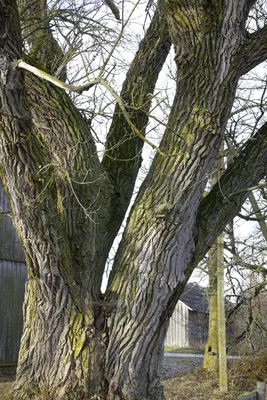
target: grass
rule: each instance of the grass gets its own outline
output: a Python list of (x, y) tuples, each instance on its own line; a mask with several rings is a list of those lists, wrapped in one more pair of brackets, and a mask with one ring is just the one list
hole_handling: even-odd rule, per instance
[(173, 353), (190, 354), (204, 354), (204, 349), (189, 347), (185, 347), (181, 348), (176, 346), (165, 346), (164, 348), (164, 352), (169, 353)]
[[(165, 396), (167, 400), (219, 400), (223, 399), (228, 400), (236, 400), (241, 391), (234, 390), (230, 390), (228, 394), (220, 394), (218, 391), (218, 382), (214, 376), (201, 372), (195, 372), (183, 376), (177, 377), (164, 381), (163, 382)], [(10, 392), (12, 387), (12, 382), (0, 382), (0, 400), (11, 400)]]
[[(217, 388), (218, 386), (215, 378), (211, 376), (209, 377), (205, 374), (198, 372), (194, 372), (196, 373), (191, 373), (184, 376), (176, 377), (169, 380), (164, 381), (163, 383), (166, 400), (213, 400), (223, 399), (228, 400), (237, 400), (237, 395), (242, 392), (232, 391), (227, 394), (219, 394)], [(12, 387), (12, 382), (0, 382), (0, 400), (11, 400), (10, 392)]]
[(228, 400), (236, 400), (241, 391), (230, 389), (228, 393), (220, 393), (218, 389), (218, 381), (214, 375), (208, 373), (202, 372), (192, 372), (186, 375), (170, 379), (163, 382), (165, 396), (167, 400), (219, 400), (223, 399)]
[(263, 354), (259, 356), (253, 356), (242, 359), (234, 360), (229, 360), (228, 373), (228, 383), (229, 389), (227, 393), (223, 393), (219, 392), (219, 384), (217, 376), (208, 372), (198, 371), (191, 372), (182, 376), (178, 376), (168, 380), (163, 381), (164, 391), (167, 400), (236, 400), (238, 396), (256, 389), (256, 382), (259, 381), (265, 382), (267, 375), (267, 354)]
[(1, 364), (0, 375), (0, 399), (3, 400), (10, 400), (11, 398), (10, 391), (11, 391), (14, 378), (16, 369), (16, 365), (12, 364), (6, 365)]

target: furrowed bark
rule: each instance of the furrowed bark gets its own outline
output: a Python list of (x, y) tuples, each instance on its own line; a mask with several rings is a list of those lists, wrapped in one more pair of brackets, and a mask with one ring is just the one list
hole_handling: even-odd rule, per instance
[[(63, 64), (61, 65), (64, 60), (64, 55), (61, 48), (56, 40), (53, 36), (50, 25), (51, 21), (49, 16), (47, 4), (47, 0), (19, 0), (18, 3), (22, 32), (22, 36), (30, 47), (30, 56), (34, 59), (38, 60), (49, 72), (53, 74), (59, 72), (60, 79), (65, 80), (66, 76), (66, 71)], [(57, 70), (62, 66), (61, 71)]]
[[(114, 235), (108, 213), (127, 203), (128, 199), (126, 192), (131, 187), (124, 184), (129, 173), (132, 186), (138, 164), (119, 161), (110, 162), (107, 158), (110, 150), (118, 158), (137, 157), (142, 144), (128, 129), (132, 146), (120, 147), (122, 130), (116, 129), (124, 124), (122, 116), (115, 115), (118, 121), (108, 139), (108, 145), (102, 167), (96, 155), (89, 128), (63, 92), (27, 74), (27, 99), (22, 72), (15, 69), (15, 63), (21, 56), (21, 42), (16, 5), (12, 0), (0, 0), (0, 97), (1, 101), (0, 130), (0, 169), (9, 198), (15, 225), (23, 242), (29, 269), (25, 308), (25, 324), (14, 396), (19, 399), (28, 399), (32, 396), (71, 399), (100, 394), (104, 400), (161, 400), (163, 396), (159, 381), (159, 370), (163, 349), (163, 342), (169, 319), (181, 289), (189, 275), (196, 260), (210, 247), (212, 240), (202, 218), (216, 235), (226, 222), (228, 210), (223, 199), (215, 198), (215, 207), (222, 204), (223, 213), (219, 218), (220, 228), (215, 228), (203, 207), (202, 196), (208, 175), (213, 168), (233, 99), (239, 73), (239, 59), (245, 40), (244, 29), (248, 2), (218, 1), (216, 9), (213, 2), (175, 0), (165, 1), (163, 13), (167, 15), (169, 29), (175, 46), (178, 71), (177, 92), (161, 148), (167, 156), (157, 155), (132, 210), (123, 239), (117, 254), (106, 297), (102, 300), (99, 289), (104, 259), (100, 251), (106, 251), (107, 235)], [(124, 94), (124, 101), (134, 99), (133, 107), (146, 104), (147, 95), (155, 83), (156, 76), (154, 66), (164, 62), (158, 51), (166, 48), (161, 36), (151, 28), (150, 32), (158, 44), (150, 49), (145, 39), (137, 56), (146, 89), (141, 90), (134, 67), (135, 80), (132, 88), (130, 76)], [(146, 124), (143, 111), (134, 111), (131, 116), (141, 131)], [(256, 171), (249, 171), (254, 178), (242, 177), (240, 187), (260, 176), (262, 169), (256, 162)], [(232, 167), (233, 176), (221, 180), (226, 186), (235, 180), (240, 171)], [(234, 207), (246, 196), (239, 194), (234, 198), (229, 195)], [(149, 78), (145, 73), (149, 59), (153, 66)], [(150, 58), (141, 52), (145, 49), (153, 52)], [(120, 198), (114, 209), (112, 204), (116, 196)], [(265, 156), (264, 144), (259, 154)], [(252, 160), (256, 147), (251, 146)]]
[(262, 62), (266, 60), (267, 44), (267, 25), (261, 29), (258, 30), (252, 34), (248, 34), (245, 42), (243, 48), (243, 56), (240, 61), (240, 76), (245, 74), (258, 65)]
[[(1, 70), (0, 93), (1, 103), (0, 126), (0, 167), (4, 185), (8, 195), (15, 226), (23, 243), (29, 272), (29, 279), (26, 293), (24, 330), (21, 346), (14, 394), (15, 398), (28, 399), (35, 395), (39, 397), (47, 395), (57, 398), (72, 399), (77, 395), (82, 398), (88, 393), (98, 393), (103, 390), (104, 379), (101, 373), (103, 358), (99, 349), (103, 349), (105, 339), (98, 316), (93, 291), (94, 281), (90, 274), (96, 255), (94, 220), (86, 219), (85, 213), (80, 204), (90, 191), (89, 201), (98, 199), (97, 189), (81, 184), (80, 179), (92, 178), (91, 167), (95, 169), (94, 180), (101, 169), (88, 135), (88, 130), (67, 97), (48, 86), (34, 82), (29, 104), (26, 94), (23, 73), (15, 68), (15, 61), (21, 57), (21, 41), (17, 12), (15, 2), (8, 0), (0, 4), (0, 64)], [(47, 101), (49, 97), (43, 96), (41, 101), (36, 101), (40, 87), (42, 95), (46, 90), (51, 97), (48, 107)], [(88, 246), (88, 228), (92, 237)], [(76, 235), (81, 247), (77, 249)], [(80, 182), (76, 188), (75, 180)], [(97, 373), (97, 380), (92, 374)]]
[[(216, 9), (207, 3), (186, 1), (170, 1), (165, 3), (165, 10), (173, 43), (176, 51), (176, 60), (178, 72), (177, 83), (177, 92), (168, 124), (173, 129), (167, 129), (161, 144), (161, 151), (172, 156), (166, 157), (156, 155), (150, 171), (142, 186), (132, 211), (120, 246), (115, 261), (115, 265), (110, 278), (107, 298), (117, 302), (116, 313), (111, 316), (109, 343), (107, 355), (107, 377), (109, 381), (109, 399), (162, 399), (158, 376), (159, 357), (163, 348), (163, 342), (169, 318), (176, 302), (177, 286), (186, 279), (187, 267), (190, 263), (195, 249), (195, 243), (193, 233), (199, 206), (208, 175), (211, 171), (217, 156), (225, 125), (231, 109), (239, 72), (233, 67), (238, 59), (240, 50), (243, 44), (245, 19), (242, 13), (244, 2), (233, 5), (232, 2), (219, 2)], [(235, 18), (230, 17), (229, 8), (235, 7)]]
[(70, 295), (69, 289), (65, 282), (57, 275), (51, 273), (39, 278), (30, 278), (27, 283), (24, 307), (24, 330), (22, 338), (16, 380), (13, 389), (13, 395), (15, 399), (47, 398), (70, 400), (76, 398), (83, 399), (95, 394), (104, 393), (105, 380), (103, 376), (105, 336), (96, 328), (93, 315), (88, 308), (86, 313), (80, 311)]
[(109, 221), (109, 209), (111, 205), (111, 196), (113, 188), (100, 163), (89, 126), (72, 103), (68, 95), (62, 90), (27, 73), (27, 81), (28, 97), (31, 109), (31, 113), (39, 141), (48, 154), (41, 164), (37, 176), (39, 180), (44, 179), (46, 183), (44, 195), (53, 197), (63, 226), (64, 233), (67, 238), (75, 266), (70, 265), (70, 282), (74, 281), (80, 293), (89, 291), (96, 302), (99, 300), (100, 290), (105, 261), (103, 254), (106, 250), (105, 244), (102, 239), (106, 234)]
[(233, 161), (223, 174), (218, 184), (215, 185), (207, 196), (202, 199), (198, 212), (196, 223), (195, 234), (196, 249), (194, 255), (194, 261), (189, 264), (194, 266), (202, 259), (206, 252), (210, 247), (213, 241), (222, 231), (224, 226), (232, 220), (238, 212), (248, 195), (247, 189), (251, 188), (258, 184), (266, 175), (267, 171), (266, 165), (267, 155), (267, 124), (265, 123), (251, 139), (246, 144), (239, 155), (235, 157)]
[(170, 306), (176, 303), (181, 295), (186, 284), (192, 272), (205, 255), (212, 245), (217, 237), (222, 233), (224, 228), (238, 213), (242, 205), (248, 196), (249, 192), (247, 189), (251, 188), (258, 184), (266, 175), (267, 171), (266, 165), (267, 155), (267, 124), (264, 124), (252, 138), (246, 144), (239, 155), (235, 157), (232, 163), (228, 167), (217, 184), (212, 189), (207, 196), (202, 199), (199, 206), (194, 232), (195, 249), (192, 253), (191, 257), (185, 272), (186, 279), (182, 282), (178, 284), (175, 292), (170, 302)]

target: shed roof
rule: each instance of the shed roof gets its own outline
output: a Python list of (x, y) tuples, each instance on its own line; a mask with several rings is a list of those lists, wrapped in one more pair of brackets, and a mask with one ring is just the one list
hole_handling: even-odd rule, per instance
[(191, 310), (204, 313), (208, 313), (209, 311), (208, 296), (208, 288), (204, 287), (201, 286), (196, 283), (190, 283), (185, 286), (185, 287), (184, 291), (180, 298), (181, 301), (188, 306)]
[[(203, 313), (209, 313), (209, 306), (208, 287), (203, 287), (194, 282), (195, 283), (190, 283), (186, 285), (183, 293), (180, 299), (191, 311), (195, 311)], [(225, 307), (226, 311), (231, 310), (235, 305), (225, 297)]]

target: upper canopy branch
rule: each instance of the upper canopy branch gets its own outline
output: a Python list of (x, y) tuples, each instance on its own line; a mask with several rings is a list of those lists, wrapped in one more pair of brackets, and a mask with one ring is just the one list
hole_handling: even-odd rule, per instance
[[(126, 201), (125, 206), (127, 208), (131, 197), (135, 182), (141, 163), (141, 153), (144, 143), (149, 141), (145, 137), (145, 131), (149, 116), (148, 113), (153, 97), (152, 95), (160, 72), (168, 54), (171, 45), (171, 41), (168, 32), (167, 23), (162, 12), (161, 6), (155, 14), (151, 23), (141, 43), (128, 72), (122, 88), (120, 96), (118, 96), (111, 126), (107, 138), (105, 152), (102, 163), (111, 180), (115, 185), (120, 193), (120, 201)], [(136, 128), (140, 134), (136, 135)], [(124, 104), (125, 110), (120, 106)], [(125, 117), (127, 111), (127, 119)], [(162, 152), (155, 148), (160, 153)]]
[(258, 65), (263, 62), (267, 59), (267, 25), (253, 33), (248, 35), (240, 54), (240, 76), (245, 74)]
[[(110, 220), (105, 238), (106, 244), (105, 246), (107, 253), (102, 255), (104, 261), (117, 234), (129, 205), (133, 192), (138, 172), (141, 165), (144, 142), (148, 142), (145, 136), (145, 132), (149, 117), (149, 111), (155, 86), (160, 72), (168, 54), (171, 44), (167, 24), (162, 9), (159, 5), (157, 10), (133, 60), (129, 69), (120, 94), (115, 97), (117, 101), (110, 129), (106, 139), (105, 152), (103, 157), (102, 164), (114, 188), (113, 198), (111, 203)], [(135, 130), (141, 134), (137, 135)]]
[(142, 149), (144, 140), (138, 142), (132, 134), (132, 124), (144, 135), (145, 129), (149, 118), (147, 114), (151, 104), (152, 98), (152, 94), (159, 74), (169, 52), (171, 42), (168, 31), (167, 23), (164, 17), (161, 6), (159, 7), (141, 43), (128, 72), (121, 91), (120, 98), (127, 109), (129, 120), (125, 116), (118, 98), (113, 118), (106, 142), (106, 150), (103, 159), (103, 165), (108, 173), (114, 178), (114, 171), (117, 176), (118, 165), (131, 173), (137, 165), (137, 173), (140, 165), (138, 159), (141, 157), (140, 152)]
[(247, 197), (251, 188), (255, 187), (266, 176), (267, 170), (267, 122), (259, 130), (253, 138), (248, 141), (240, 155), (238, 155), (226, 170), (219, 182), (215, 185), (210, 192), (201, 202), (198, 212), (195, 232), (196, 242), (195, 263), (202, 259), (216, 237), (222, 232), (224, 228), (237, 214), (241, 206)]
[(186, 277), (183, 282), (179, 283), (171, 300), (175, 303), (182, 293), (185, 286), (193, 270), (203, 258), (216, 239), (222, 232), (227, 224), (232, 221), (237, 214), (249, 194), (249, 189), (257, 185), (266, 175), (267, 171), (267, 122), (259, 130), (252, 139), (248, 141), (243, 150), (234, 160), (225, 171), (218, 183), (214, 185), (212, 189), (202, 200), (199, 206), (194, 231), (195, 245), (195, 249), (192, 254), (185, 272)]

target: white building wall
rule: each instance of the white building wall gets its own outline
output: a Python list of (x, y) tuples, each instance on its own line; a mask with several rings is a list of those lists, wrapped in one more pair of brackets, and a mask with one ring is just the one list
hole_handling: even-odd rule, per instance
[(172, 316), (170, 322), (165, 341), (165, 346), (171, 346), (186, 347), (189, 345), (188, 336), (188, 308), (182, 301), (178, 301)]

